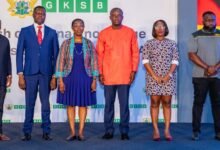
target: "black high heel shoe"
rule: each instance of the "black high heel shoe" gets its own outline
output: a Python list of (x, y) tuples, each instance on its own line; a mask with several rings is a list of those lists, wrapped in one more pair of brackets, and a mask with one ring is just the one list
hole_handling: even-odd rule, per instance
[(67, 137), (66, 140), (67, 141), (72, 141), (77, 139), (78, 138), (74, 135), (71, 135)]
[(77, 137), (78, 141), (85, 141), (85, 140), (84, 136), (79, 136)]

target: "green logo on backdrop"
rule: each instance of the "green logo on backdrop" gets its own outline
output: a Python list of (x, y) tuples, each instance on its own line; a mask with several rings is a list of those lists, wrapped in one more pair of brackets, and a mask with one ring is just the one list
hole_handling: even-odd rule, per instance
[[(89, 123), (90, 121), (91, 120), (87, 118), (85, 121), (85, 122)], [(79, 123), (79, 119), (75, 119), (75, 122), (78, 123)]]
[(178, 104), (172, 104), (172, 108), (178, 108)]
[(47, 12), (57, 12), (57, 0), (42, 0), (42, 6), (44, 6), (45, 7)]
[(114, 123), (119, 123), (120, 122), (120, 118), (115, 118), (114, 121)]
[(90, 0), (77, 0), (76, 3), (76, 12), (90, 12), (91, 11), (90, 7), (91, 9), (90, 3), (91, 5), (90, 1), (91, 2)]
[(9, 88), (7, 88), (6, 93), (11, 93), (11, 89)]
[(73, 5), (73, 0), (60, 0), (59, 3), (59, 12), (73, 12), (74, 4)]
[(108, 0), (42, 0), (42, 6), (44, 6), (45, 7), (47, 12), (52, 12), (50, 13), (57, 12), (68, 13), (72, 12), (81, 13), (88, 13), (92, 12), (97, 13), (106, 13), (108, 10)]
[(42, 119), (34, 119), (34, 121), (33, 119), (34, 123), (42, 123)]
[(158, 121), (159, 123), (163, 123), (165, 120), (161, 118), (159, 118)]
[(93, 0), (93, 12), (107, 12), (108, 8), (107, 10), (108, 6), (108, 0)]
[(53, 109), (66, 109), (66, 106), (61, 104), (54, 104), (53, 107)]
[(92, 109), (102, 109), (106, 106), (103, 104), (99, 104), (91, 106)]
[(26, 105), (14, 105), (14, 109), (25, 109)]
[[(147, 108), (147, 105), (145, 104), (129, 104), (129, 108), (136, 109)], [(104, 109), (105, 105), (106, 104), (99, 104), (91, 106), (92, 109)]]
[(141, 108), (147, 108), (147, 105), (145, 104), (129, 104), (129, 108), (136, 108), (134, 109), (138, 108), (136, 109)]
[(3, 123), (11, 123), (11, 120), (7, 119), (9, 120), (2, 120)]
[[(143, 121), (148, 123), (152, 122), (151, 119), (152, 118), (143, 118)], [(159, 123), (163, 123), (165, 120), (163, 118), (159, 118), (158, 121)]]

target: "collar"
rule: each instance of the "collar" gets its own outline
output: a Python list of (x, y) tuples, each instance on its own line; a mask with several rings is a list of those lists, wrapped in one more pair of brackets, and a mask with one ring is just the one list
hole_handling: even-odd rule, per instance
[[(34, 28), (37, 29), (38, 29), (38, 27), (39, 25), (35, 23), (34, 24)], [(42, 28), (43, 30), (45, 26), (45, 24), (41, 24)]]
[(205, 31), (203, 27), (202, 30), (204, 33), (213, 34), (217, 33), (216, 32), (216, 28), (215, 30), (211, 32), (206, 30)]

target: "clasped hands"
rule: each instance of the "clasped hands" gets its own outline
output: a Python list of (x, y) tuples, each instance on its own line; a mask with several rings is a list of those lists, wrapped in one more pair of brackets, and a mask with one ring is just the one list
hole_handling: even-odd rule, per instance
[(216, 74), (217, 72), (217, 68), (214, 66), (209, 66), (205, 69), (204, 74), (204, 75), (210, 77), (208, 76), (212, 76)]
[(162, 76), (152, 75), (152, 76), (154, 80), (157, 80), (155, 81), (159, 84), (167, 83), (170, 79), (170, 77), (168, 73), (166, 76), (160, 77)]

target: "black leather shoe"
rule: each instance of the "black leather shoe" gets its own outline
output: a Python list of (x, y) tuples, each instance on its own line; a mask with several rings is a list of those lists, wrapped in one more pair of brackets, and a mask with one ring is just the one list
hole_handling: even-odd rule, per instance
[(44, 140), (48, 141), (52, 140), (52, 139), (48, 133), (44, 133), (42, 137)]
[(129, 140), (130, 139), (127, 133), (123, 133), (122, 135), (121, 133), (121, 140)]
[(220, 141), (220, 133), (218, 133), (217, 135), (216, 133), (215, 139)]
[(66, 140), (67, 141), (72, 141), (77, 139), (78, 138), (74, 135), (75, 136), (71, 135), (67, 137)]
[(197, 141), (199, 140), (199, 132), (194, 132), (192, 136), (192, 140)]
[(102, 139), (108, 139), (106, 140), (111, 139), (113, 138), (113, 134), (109, 133), (105, 133), (102, 137)]
[(31, 134), (25, 133), (23, 137), (20, 139), (23, 141), (27, 141), (31, 140)]

